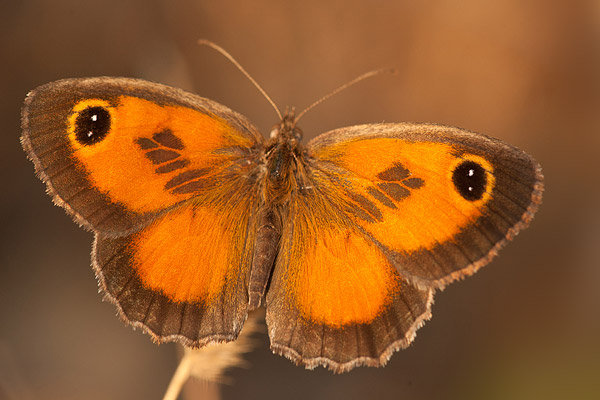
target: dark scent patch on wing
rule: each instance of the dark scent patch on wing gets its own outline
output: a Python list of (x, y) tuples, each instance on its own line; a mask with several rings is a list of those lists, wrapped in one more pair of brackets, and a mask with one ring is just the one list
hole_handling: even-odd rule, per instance
[[(172, 131), (168, 129), (153, 134), (152, 138), (140, 137), (135, 139), (136, 144), (143, 150), (150, 150), (145, 153), (145, 156), (154, 164), (163, 164), (174, 160), (180, 156), (179, 152), (173, 150), (183, 150), (185, 147), (181, 139), (174, 135)], [(172, 170), (181, 168), (180, 164), (171, 163), (169, 166), (162, 166), (155, 172), (160, 173), (172, 172)]]
[(385, 181), (400, 181), (410, 176), (410, 171), (403, 166), (403, 165), (399, 163), (395, 163), (392, 167), (376, 175), (378, 178)]
[(140, 148), (144, 150), (156, 148), (158, 147), (158, 144), (153, 141), (153, 140), (146, 138), (137, 138), (136, 141)]
[(179, 157), (179, 153), (174, 151), (161, 149), (155, 149), (157, 150), (152, 150), (146, 153), (146, 157), (154, 164), (160, 164), (168, 162), (173, 160)]
[(348, 196), (377, 221), (383, 221), (383, 216), (381, 212), (374, 203), (365, 197), (359, 194), (351, 192), (348, 192)]
[(393, 199), (397, 201), (401, 201), (406, 198), (410, 195), (410, 191), (397, 183), (381, 183), (377, 185), (379, 188)]
[(374, 187), (369, 187), (367, 190), (371, 196), (372, 196), (384, 205), (390, 208), (395, 209), (397, 208), (395, 204), (383, 193)]
[(199, 191), (208, 187), (208, 181), (206, 180), (196, 180), (183, 185), (173, 189), (172, 193), (175, 194), (187, 194)]
[[(412, 173), (400, 163), (395, 163), (392, 167), (378, 174), (376, 176), (384, 182), (378, 183), (378, 188), (395, 201), (400, 201), (410, 196), (410, 189), (419, 189), (425, 184), (424, 180), (420, 178), (412, 176)], [(368, 188), (369, 194), (387, 206), (384, 199), (383, 201), (380, 192), (375, 188)], [(383, 195), (386, 200), (391, 201), (384, 195)]]
[(361, 219), (368, 223), (374, 223), (377, 221), (361, 208), (359, 207), (346, 207), (346, 212), (349, 214), (354, 215), (360, 219)]
[(403, 181), (402, 180), (402, 184), (412, 189), (417, 189), (421, 188), (424, 184), (423, 180), (419, 178), (410, 178)]
[(155, 170), (156, 173), (161, 174), (172, 172), (185, 167), (189, 165), (191, 160), (187, 159), (180, 159), (182, 160), (178, 160), (168, 163), (170, 164), (163, 165), (159, 167)]
[(153, 140), (165, 147), (173, 149), (180, 150), (184, 149), (183, 143), (181, 139), (174, 135), (172, 131), (168, 129), (166, 129), (161, 132), (155, 133), (153, 136)]
[(177, 175), (173, 178), (168, 181), (165, 185), (165, 189), (170, 189), (187, 183), (188, 182), (196, 179), (206, 175), (209, 171), (209, 169), (192, 169), (194, 170), (189, 170), (181, 173)]

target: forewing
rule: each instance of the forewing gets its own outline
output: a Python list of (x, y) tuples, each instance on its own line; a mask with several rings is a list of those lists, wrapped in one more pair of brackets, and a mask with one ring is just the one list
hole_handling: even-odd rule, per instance
[(471, 274), (491, 260), (502, 246), (528, 224), (540, 204), (543, 187), (541, 168), (533, 158), (522, 151), (493, 138), (456, 128), (429, 124), (380, 124), (350, 127), (330, 132), (315, 139), (308, 146), (309, 163), (313, 169), (312, 178), (315, 186), (332, 188), (331, 193), (342, 194), (340, 201), (344, 214), (362, 229), (385, 253), (402, 277), (423, 288), (440, 288), (460, 277)]
[(218, 190), (221, 181), (247, 175), (259, 156), (263, 144), (260, 135), (245, 118), (217, 103), (177, 89), (140, 80), (106, 77), (62, 80), (42, 86), (29, 93), (22, 112), (23, 146), (56, 203), (62, 206), (83, 226), (107, 236), (120, 236), (137, 230), (161, 213), (191, 198)]

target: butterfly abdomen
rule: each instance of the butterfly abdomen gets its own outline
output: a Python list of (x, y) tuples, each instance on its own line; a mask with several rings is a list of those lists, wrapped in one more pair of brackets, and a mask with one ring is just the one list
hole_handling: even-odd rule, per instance
[(263, 209), (260, 213), (252, 264), (248, 293), (249, 293), (249, 309), (253, 310), (259, 307), (266, 290), (267, 285), (274, 263), (278, 251), (281, 234), (281, 223), (279, 215), (277, 214), (278, 210), (269, 208), (270, 209)]

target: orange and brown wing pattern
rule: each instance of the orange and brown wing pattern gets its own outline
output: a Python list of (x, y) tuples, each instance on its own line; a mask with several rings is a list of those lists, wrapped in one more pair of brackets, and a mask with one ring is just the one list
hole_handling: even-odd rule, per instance
[(254, 218), (259, 201), (256, 188), (257, 168), (263, 145), (261, 135), (241, 116), (215, 102), (166, 86), (126, 78), (91, 78), (59, 81), (37, 88), (28, 95), (23, 111), (23, 145), (54, 200), (96, 235), (92, 259), (101, 289), (107, 298), (116, 305), (122, 318), (150, 333), (156, 341), (175, 340), (197, 346), (210, 342), (235, 339), (247, 315), (248, 301), (248, 278), (257, 227)]
[(46, 183), (56, 202), (68, 210), (78, 222), (90, 229), (107, 235), (118, 236), (138, 229), (163, 211), (193, 197), (206, 195), (216, 188), (222, 180), (248, 175), (247, 171), (254, 166), (262, 148), (262, 138), (255, 128), (241, 116), (215, 102), (169, 87), (133, 79), (119, 78), (88, 78), (58, 81), (37, 88), (28, 95), (23, 111), (23, 146), (35, 164), (37, 173)]
[(429, 318), (434, 291), (460, 277), (472, 273), (491, 259), (502, 245), (528, 223), (541, 200), (542, 177), (539, 165), (528, 155), (499, 141), (459, 129), (435, 125), (415, 124), (379, 124), (346, 128), (321, 135), (312, 141), (298, 167), (297, 184), (284, 219), (280, 248), (267, 297), (267, 322), (273, 350), (311, 368), (321, 364), (339, 373), (361, 365), (379, 366), (385, 364), (392, 352), (410, 344), (418, 328)]
[(381, 124), (350, 127), (327, 133), (309, 143), (308, 152), (315, 186), (329, 188), (334, 192), (343, 194), (340, 204), (346, 216), (359, 226), (385, 253), (402, 277), (423, 288), (440, 288), (458, 278), (472, 273), (490, 261), (500, 248), (530, 221), (540, 202), (543, 188), (540, 165), (525, 153), (498, 140), (456, 128), (429, 124)]
[(433, 293), (432, 289), (420, 289), (403, 279), (383, 252), (360, 228), (340, 212), (336, 205), (341, 199), (326, 189), (306, 187), (295, 193), (284, 221), (279, 253), (266, 299), (267, 321), (272, 350), (310, 368), (323, 365), (337, 372), (343, 372), (360, 365), (379, 366), (385, 364), (394, 351), (408, 346), (420, 326), (429, 317)]
[(248, 304), (248, 282), (256, 230), (255, 218), (258, 201), (249, 188), (224, 186), (230, 190), (227, 195), (204, 204), (187, 203), (165, 214), (141, 230), (129, 236), (113, 238), (97, 234), (93, 254), (93, 265), (105, 296), (118, 307), (121, 317), (135, 326), (140, 326), (158, 342), (176, 340), (190, 346), (201, 346), (207, 343), (234, 340), (237, 336), (247, 316)]

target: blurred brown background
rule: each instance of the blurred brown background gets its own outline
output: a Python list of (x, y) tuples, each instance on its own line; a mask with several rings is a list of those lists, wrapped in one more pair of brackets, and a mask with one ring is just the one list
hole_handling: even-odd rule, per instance
[(279, 104), (301, 107), (367, 70), (395, 65), (401, 74), (374, 78), (342, 93), (310, 112), (301, 124), (307, 138), (338, 127), (366, 122), (425, 121), (459, 126), (498, 137), (534, 155), (543, 166), (546, 179), (545, 201), (531, 227), (510, 244), (493, 263), (469, 279), (438, 293), (432, 319), (419, 332), (411, 348), (395, 354), (384, 369), (361, 368), (339, 377), (321, 369), (309, 372), (270, 352), (265, 332), (255, 336), (256, 349), (246, 357), (250, 366), (229, 371), (230, 384), (221, 387), (223, 398), (302, 399), (427, 399), (431, 398), (472, 399), (600, 398), (600, 179), (599, 175), (600, 123), (600, 1), (479, 1), (473, 0), (403, 1), (128, 1), (1, 1), (0, 6), (0, 116), (2, 123), (0, 173), (3, 189), (0, 198), (0, 399), (160, 399), (178, 362), (174, 344), (155, 346), (149, 337), (120, 323), (112, 305), (101, 302), (89, 260), (91, 235), (76, 227), (60, 208), (54, 207), (19, 145), (21, 104), (27, 92), (40, 84), (61, 78), (105, 75), (138, 77), (181, 87), (218, 101), (249, 117), (266, 135), (276, 120), (273, 110), (244, 77), (216, 52), (194, 44), (199, 37), (213, 40), (231, 52)]

